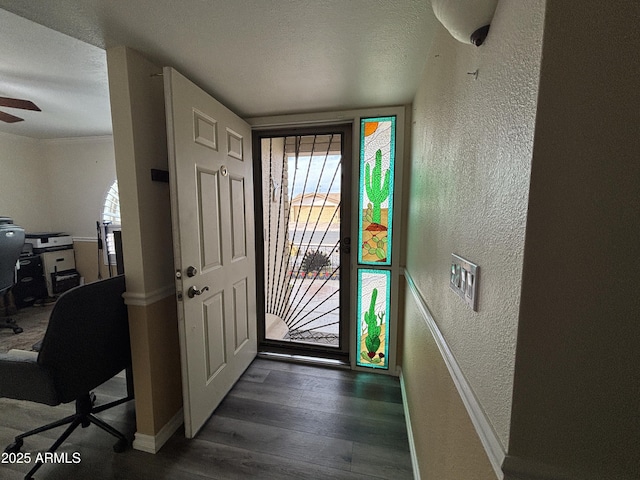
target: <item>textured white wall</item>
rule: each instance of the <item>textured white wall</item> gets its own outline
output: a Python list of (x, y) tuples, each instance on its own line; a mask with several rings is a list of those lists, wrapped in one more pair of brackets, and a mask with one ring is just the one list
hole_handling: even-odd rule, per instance
[(40, 140), (0, 133), (0, 215), (9, 215), (29, 232), (42, 231), (64, 231), (76, 237), (96, 237), (95, 223), (100, 217), (105, 194), (115, 178), (115, 161), (112, 137), (94, 137), (48, 140)]
[(123, 251), (127, 281), (127, 291), (124, 296), (128, 304), (134, 379), (136, 395), (136, 417), (137, 431), (133, 447), (148, 451), (161, 447), (157, 434), (167, 426), (182, 404), (177, 308), (174, 292), (173, 248), (168, 184), (151, 180), (150, 169), (168, 169), (163, 78), (156, 76), (163, 70), (135, 51), (124, 47), (114, 47), (107, 51), (113, 131), (123, 228)]
[(41, 142), (30, 138), (0, 133), (0, 215), (12, 217), (14, 222), (29, 231), (46, 231), (52, 227), (49, 182), (46, 173), (44, 149)]
[(173, 246), (170, 209), (169, 184), (151, 181), (150, 169), (168, 170), (163, 81), (157, 75), (162, 69), (149, 61), (137, 52), (125, 47), (115, 47), (107, 51), (111, 105), (114, 128), (114, 139), (123, 231), (123, 251), (127, 272), (127, 293), (143, 296), (155, 292), (171, 291), (174, 284)]
[[(408, 219), (407, 268), (506, 450), (508, 441), (525, 228), (543, 28), (544, 0), (527, 2), (499, 2), (486, 44), (479, 48), (457, 42), (442, 27), (437, 33), (413, 107), (413, 128)], [(450, 259), (454, 252), (478, 264), (481, 270), (478, 313), (471, 311), (448, 286)], [(477, 78), (467, 73), (478, 70)]]
[(114, 149), (112, 136), (50, 140), (43, 141), (46, 150), (46, 162), (51, 193), (50, 198), (52, 213), (52, 229), (69, 232), (75, 237), (96, 237), (96, 221), (102, 221), (101, 217), (105, 195), (116, 178)]

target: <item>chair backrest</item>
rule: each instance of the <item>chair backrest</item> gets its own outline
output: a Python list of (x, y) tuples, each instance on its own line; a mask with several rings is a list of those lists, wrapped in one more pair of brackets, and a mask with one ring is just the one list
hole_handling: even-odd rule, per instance
[(15, 268), (24, 244), (25, 237), (25, 233), (23, 228), (13, 224), (5, 217), (0, 217), (4, 220), (0, 224), (0, 295), (13, 286), (15, 275)]
[(131, 364), (130, 344), (127, 309), (122, 295), (125, 291), (125, 282), (124, 275), (114, 277), (79, 286), (67, 291), (59, 297), (51, 313), (49, 323), (38, 358), (38, 364), (47, 369), (53, 377), (55, 388), (62, 403), (68, 403), (108, 380)]

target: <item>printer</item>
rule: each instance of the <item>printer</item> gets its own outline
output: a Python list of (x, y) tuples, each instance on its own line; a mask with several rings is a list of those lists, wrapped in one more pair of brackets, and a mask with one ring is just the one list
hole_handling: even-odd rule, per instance
[(73, 248), (73, 241), (72, 236), (62, 232), (41, 232), (39, 233), (27, 233), (25, 236), (25, 243), (28, 243), (32, 245), (32, 249), (34, 253), (42, 253), (48, 251), (60, 250)]

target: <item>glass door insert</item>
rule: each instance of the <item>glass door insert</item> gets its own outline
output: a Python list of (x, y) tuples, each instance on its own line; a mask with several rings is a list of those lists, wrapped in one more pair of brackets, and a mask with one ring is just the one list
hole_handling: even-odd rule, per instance
[(259, 139), (262, 173), (262, 215), (264, 238), (264, 302), (265, 306), (263, 343), (339, 352), (348, 350), (348, 287), (342, 265), (348, 270), (348, 257), (350, 246), (348, 218), (349, 186), (347, 180), (349, 167), (345, 165), (344, 131), (263, 137)]

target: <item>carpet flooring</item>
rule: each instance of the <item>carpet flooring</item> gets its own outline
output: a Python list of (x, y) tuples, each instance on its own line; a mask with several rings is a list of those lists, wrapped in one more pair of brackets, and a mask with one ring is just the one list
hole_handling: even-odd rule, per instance
[[(19, 310), (17, 314), (10, 315), (10, 318), (14, 319), (17, 325), (23, 328), (23, 332), (19, 334), (14, 334), (12, 330), (3, 328), (0, 329), (0, 353), (5, 353), (12, 349), (17, 349), (31, 351), (34, 344), (42, 340), (47, 327), (50, 313), (53, 307), (53, 303), (47, 305), (26, 307)], [(0, 321), (6, 320), (6, 317), (0, 317)]]

